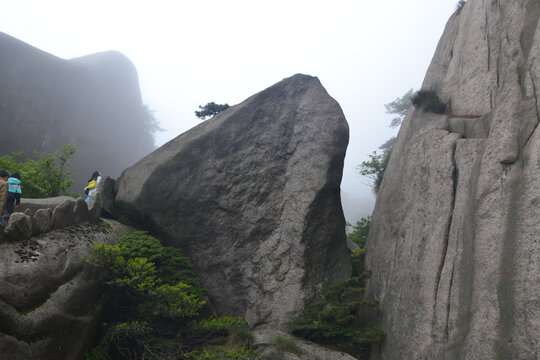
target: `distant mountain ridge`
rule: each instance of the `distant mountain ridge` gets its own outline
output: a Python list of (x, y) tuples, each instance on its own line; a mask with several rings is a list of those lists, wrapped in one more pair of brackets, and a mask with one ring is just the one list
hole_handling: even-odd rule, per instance
[(110, 51), (67, 60), (59, 58), (29, 45), (6, 34), (0, 32), (0, 155), (21, 151), (24, 157), (32, 156), (34, 150), (41, 152), (61, 151), (63, 143), (70, 143), (78, 149), (71, 163), (72, 178), (76, 181), (73, 191), (81, 192), (91, 173), (96, 169), (113, 177), (119, 176), (121, 171), (154, 149), (153, 139), (145, 120), (146, 113), (143, 106), (136, 68), (130, 60), (119, 52)]

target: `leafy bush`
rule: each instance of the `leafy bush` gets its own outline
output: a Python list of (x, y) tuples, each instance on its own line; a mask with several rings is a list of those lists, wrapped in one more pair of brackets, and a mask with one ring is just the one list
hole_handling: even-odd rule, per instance
[(275, 345), (278, 352), (278, 353), (282, 355), (283, 353), (287, 352), (295, 354), (299, 356), (302, 355), (303, 351), (296, 343), (292, 338), (285, 337), (281, 336), (276, 337)]
[(439, 98), (433, 90), (420, 90), (416, 92), (412, 100), (413, 105), (418, 108), (423, 108), (427, 112), (432, 112), (437, 114), (441, 114), (445, 113), (447, 107), (445, 103), (441, 102)]
[[(111, 311), (115, 316), (105, 330), (104, 342), (101, 346), (109, 356), (126, 356), (126, 352), (143, 357), (153, 353), (169, 354), (170, 350), (165, 351), (167, 342), (177, 336), (179, 329), (185, 328), (187, 321), (197, 315), (205, 303), (200, 297), (205, 291), (196, 285), (198, 281), (194, 276), (191, 263), (175, 248), (163, 247), (157, 239), (144, 232), (139, 231), (125, 235), (119, 239), (116, 245), (101, 243), (94, 245), (94, 258), (89, 262), (107, 270), (108, 275), (105, 283), (110, 289), (110, 302), (114, 307)], [(172, 348), (178, 348), (177, 344)]]
[[(70, 144), (64, 144), (62, 152), (56, 152), (48, 154), (35, 152), (36, 159), (28, 159), (22, 162), (17, 161), (22, 154), (19, 152), (15, 152), (10, 155), (5, 155), (0, 157), (0, 169), (4, 169), (11, 173), (17, 172), (21, 175), (23, 196), (27, 198), (44, 198), (62, 195), (68, 195), (67, 190), (74, 182), (71, 178), (71, 172), (67, 171), (70, 166), (69, 162), (77, 150)], [(77, 196), (80, 194), (72, 194)]]
[(367, 249), (363, 248), (355, 250), (351, 256), (353, 270), (351, 279), (340, 282), (329, 288), (320, 300), (315, 302), (296, 318), (292, 324), (293, 333), (312, 341), (334, 347), (341, 351), (350, 352), (353, 356), (360, 353), (365, 354), (367, 348), (370, 344), (382, 342), (386, 335), (382, 330), (362, 326), (358, 322), (358, 315), (360, 311), (372, 309), (379, 305), (376, 301), (363, 299), (365, 281), (371, 273), (364, 270), (364, 260)]
[(372, 154), (368, 155), (370, 159), (369, 161), (364, 161), (356, 168), (360, 175), (370, 178), (372, 182), (371, 186), (375, 194), (377, 193), (379, 189), (392, 152), (392, 149), (390, 148), (379, 154), (375, 150)]
[[(352, 231), (347, 233), (348, 238), (362, 248), (365, 248), (367, 239), (369, 232), (371, 224), (371, 216), (367, 215), (369, 216), (363, 217), (357, 221), (354, 227), (352, 227)], [(348, 222), (347, 224), (348, 227), (351, 226)]]
[(217, 347), (213, 349), (205, 349), (201, 351), (195, 351), (188, 353), (184, 355), (186, 360), (254, 360), (260, 357), (255, 351), (243, 348), (233, 349), (225, 349), (221, 347)]
[[(236, 317), (229, 317), (206, 319), (197, 319), (199, 313), (205, 303), (202, 299), (205, 293), (194, 274), (192, 264), (178, 249), (162, 246), (159, 240), (142, 231), (138, 231), (122, 236), (115, 245), (99, 243), (94, 246), (94, 257), (88, 262), (106, 270), (107, 276), (105, 283), (109, 288), (108, 303), (112, 304), (110, 324), (106, 324), (101, 342), (87, 354), (87, 360), (132, 359), (226, 359), (249, 360), (257, 358), (257, 354), (249, 349), (253, 343), (253, 338), (243, 319)], [(204, 348), (204, 343), (212, 339), (221, 337), (228, 334), (228, 341), (221, 346), (214, 346), (210, 349)]]

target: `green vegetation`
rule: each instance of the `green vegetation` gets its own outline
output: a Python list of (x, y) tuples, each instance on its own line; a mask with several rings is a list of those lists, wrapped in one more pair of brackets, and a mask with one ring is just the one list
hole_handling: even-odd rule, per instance
[(387, 114), (393, 114), (397, 115), (391, 122), (390, 127), (393, 128), (400, 126), (404, 119), (407, 114), (409, 108), (412, 104), (412, 99), (414, 95), (413, 89), (412, 88), (401, 97), (397, 98), (393, 101), (389, 103), (384, 105)]
[(432, 112), (438, 114), (444, 114), (447, 108), (446, 104), (441, 101), (437, 95), (434, 90), (421, 90), (417, 91), (412, 99), (413, 105), (418, 108), (423, 108), (427, 112)]
[[(374, 193), (377, 194), (390, 158), (392, 148), (397, 138), (392, 137), (379, 147), (381, 152), (374, 151), (373, 153), (369, 155), (369, 161), (364, 161), (356, 168), (360, 175), (370, 178), (372, 188)], [(409, 89), (404, 95), (385, 105), (386, 113), (398, 115), (391, 121), (390, 127), (393, 128), (400, 126), (405, 118), (412, 103), (412, 100), (415, 95), (413, 89)]]
[[(359, 313), (372, 310), (378, 306), (378, 302), (363, 299), (365, 279), (371, 274), (363, 269), (366, 249), (363, 247), (354, 251), (350, 258), (353, 270), (351, 279), (340, 282), (329, 288), (320, 300), (315, 302), (302, 313), (292, 324), (292, 330), (294, 334), (325, 345), (347, 352), (352, 355), (359, 354), (365, 354), (369, 349), (370, 344), (382, 342), (386, 335), (382, 330), (366, 327), (359, 322)], [(354, 231), (358, 241), (365, 244), (366, 228), (369, 232), (370, 221), (368, 217), (357, 223)]]
[[(203, 298), (205, 293), (194, 274), (192, 264), (178, 249), (162, 246), (159, 240), (140, 230), (121, 237), (115, 246), (102, 243), (94, 245), (94, 257), (87, 262), (106, 270), (107, 276), (105, 283), (109, 290), (103, 301), (109, 305), (108, 323), (104, 324), (104, 334), (99, 344), (87, 354), (87, 360), (137, 359), (257, 359), (256, 354), (249, 349), (253, 343), (253, 339), (242, 319), (227, 317), (221, 318), (201, 319), (199, 315), (205, 304)], [(209, 340), (228, 336), (222, 345), (204, 346)]]
[(275, 341), (275, 344), (278, 354), (282, 356), (284, 354), (283, 353), (287, 352), (295, 354), (299, 356), (302, 355), (303, 351), (296, 343), (293, 339), (288, 337), (278, 336)]
[(0, 156), (0, 169), (6, 169), (10, 174), (17, 172), (21, 175), (23, 196), (27, 198), (44, 198), (62, 195), (72, 195), (76, 196), (80, 194), (70, 194), (66, 191), (74, 182), (71, 178), (71, 172), (67, 171), (70, 166), (69, 162), (77, 150), (71, 144), (64, 144), (62, 152), (56, 152), (48, 154), (35, 152), (35, 159), (29, 159), (19, 162), (21, 152), (16, 152), (9, 155)]
[(370, 159), (369, 161), (364, 161), (356, 168), (360, 175), (370, 178), (372, 182), (371, 186), (375, 194), (377, 193), (380, 187), (387, 166), (391, 155), (392, 150), (391, 148), (378, 153), (374, 151), (372, 154), (368, 155)]
[(348, 238), (355, 243), (361, 248), (365, 248), (368, 235), (370, 230), (371, 222), (371, 216), (367, 215), (369, 216), (363, 217), (357, 221), (354, 227), (348, 223), (345, 225), (348, 227), (352, 227), (352, 230), (347, 232)]
[(195, 115), (199, 118), (203, 120), (207, 118), (211, 117), (229, 108), (229, 104), (217, 104), (213, 102), (210, 102), (203, 106), (199, 106), (200, 111), (195, 111)]
[(144, 104), (142, 109), (143, 115), (143, 124), (145, 128), (146, 132), (154, 136), (156, 132), (160, 131), (164, 131), (163, 130), (159, 125), (159, 123), (155, 117), (154, 113), (155, 111), (150, 109), (149, 105)]

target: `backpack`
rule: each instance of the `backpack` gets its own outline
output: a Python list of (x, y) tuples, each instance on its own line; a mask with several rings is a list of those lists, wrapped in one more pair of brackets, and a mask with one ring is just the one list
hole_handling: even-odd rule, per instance
[(91, 180), (88, 184), (88, 185), (85, 189), (85, 194), (88, 195), (90, 191), (91, 190), (96, 188), (97, 186), (97, 180)]

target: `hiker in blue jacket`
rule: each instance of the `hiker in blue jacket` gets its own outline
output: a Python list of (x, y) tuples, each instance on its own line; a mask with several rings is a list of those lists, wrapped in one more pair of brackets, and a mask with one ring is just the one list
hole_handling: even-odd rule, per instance
[(22, 193), (21, 188), (22, 183), (20, 179), (20, 175), (18, 173), (14, 173), (7, 179), (8, 186), (8, 190), (6, 206), (6, 213), (2, 216), (2, 220), (4, 223), (9, 219), (15, 208), (19, 206)]

